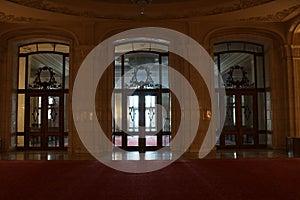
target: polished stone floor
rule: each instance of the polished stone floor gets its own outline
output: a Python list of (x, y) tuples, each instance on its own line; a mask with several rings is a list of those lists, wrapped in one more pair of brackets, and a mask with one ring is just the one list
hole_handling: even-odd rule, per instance
[[(78, 154), (72, 153), (65, 151), (18, 151), (14, 152), (4, 152), (0, 153), (0, 160), (95, 160), (95, 158), (89, 154)], [(288, 158), (293, 156), (284, 150), (257, 149), (227, 149), (225, 150), (217, 150), (213, 151), (207, 155), (204, 159), (236, 159), (259, 158)], [(168, 153), (160, 154), (156, 152), (148, 152), (141, 154), (138, 152), (128, 152), (124, 153), (118, 152), (114, 152), (111, 157), (112, 160), (168, 160), (172, 159), (172, 154)], [(198, 154), (194, 153), (187, 153), (180, 157), (180, 159), (199, 159)]]

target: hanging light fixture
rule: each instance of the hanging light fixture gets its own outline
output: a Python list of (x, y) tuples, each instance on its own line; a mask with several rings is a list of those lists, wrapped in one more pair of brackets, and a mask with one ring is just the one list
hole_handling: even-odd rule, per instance
[(152, 0), (132, 0), (132, 2), (138, 6), (140, 10), (140, 14), (143, 15), (144, 15), (144, 11), (146, 6), (150, 4)]

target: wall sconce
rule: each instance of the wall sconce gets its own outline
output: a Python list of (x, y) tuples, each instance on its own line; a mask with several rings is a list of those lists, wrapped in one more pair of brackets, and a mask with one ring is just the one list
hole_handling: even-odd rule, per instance
[(203, 120), (210, 120), (211, 118), (212, 113), (211, 110), (207, 109), (204, 109), (203, 116)]

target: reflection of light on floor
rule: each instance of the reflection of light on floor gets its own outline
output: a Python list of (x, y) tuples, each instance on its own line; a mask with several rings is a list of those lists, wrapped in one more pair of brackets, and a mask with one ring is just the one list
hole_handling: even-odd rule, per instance
[(234, 152), (234, 159), (237, 159), (237, 154), (238, 153)]
[(112, 154), (112, 160), (171, 160), (172, 158), (172, 152), (166, 151), (166, 152), (148, 151), (144, 152), (146, 153), (141, 153), (137, 151), (124, 152), (118, 151), (114, 151)]
[(140, 160), (140, 157), (139, 152), (126, 152), (126, 160)]
[[(14, 151), (10, 152), (0, 152), (0, 160), (95, 160), (94, 157), (87, 153), (71, 153), (67, 151)], [(279, 158), (296, 157), (291, 151), (287, 152), (286, 150), (257, 149), (256, 149), (225, 149), (213, 151), (206, 156), (205, 159), (232, 159), (255, 158)], [(137, 151), (133, 152), (119, 151), (113, 151), (109, 159), (116, 160), (169, 160), (173, 159), (175, 154), (172, 155), (172, 151), (151, 151), (144, 153), (140, 153)], [(199, 159), (198, 153), (186, 153), (179, 159)]]

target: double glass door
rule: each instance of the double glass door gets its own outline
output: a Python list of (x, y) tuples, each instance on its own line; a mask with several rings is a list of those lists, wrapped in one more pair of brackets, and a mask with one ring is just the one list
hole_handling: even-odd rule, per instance
[(113, 135), (114, 142), (115, 146), (121, 147), (123, 149), (129, 151), (137, 151), (141, 152), (150, 151), (154, 151), (159, 149), (163, 147), (169, 146), (170, 141), (171, 137), (170, 132), (170, 100), (169, 93), (160, 93), (145, 91), (136, 92), (132, 94), (128, 95), (124, 95), (122, 103), (122, 120), (119, 121), (119, 128), (122, 127), (122, 132), (115, 131)]
[(63, 112), (62, 107), (63, 109), (63, 104), (61, 96), (58, 94), (54, 95), (44, 94), (31, 94), (27, 96), (26, 103), (27, 101), (26, 108), (27, 112), (26, 113), (26, 120), (25, 147), (31, 149), (56, 149), (62, 147), (64, 142), (62, 114)]
[(257, 104), (256, 97), (254, 92), (244, 92), (238, 91), (240, 92), (230, 91), (226, 91), (227, 95), (226, 97), (227, 101), (226, 110), (226, 117), (224, 127), (219, 142), (219, 146), (223, 148), (224, 147), (248, 147), (253, 146), (257, 144)]

